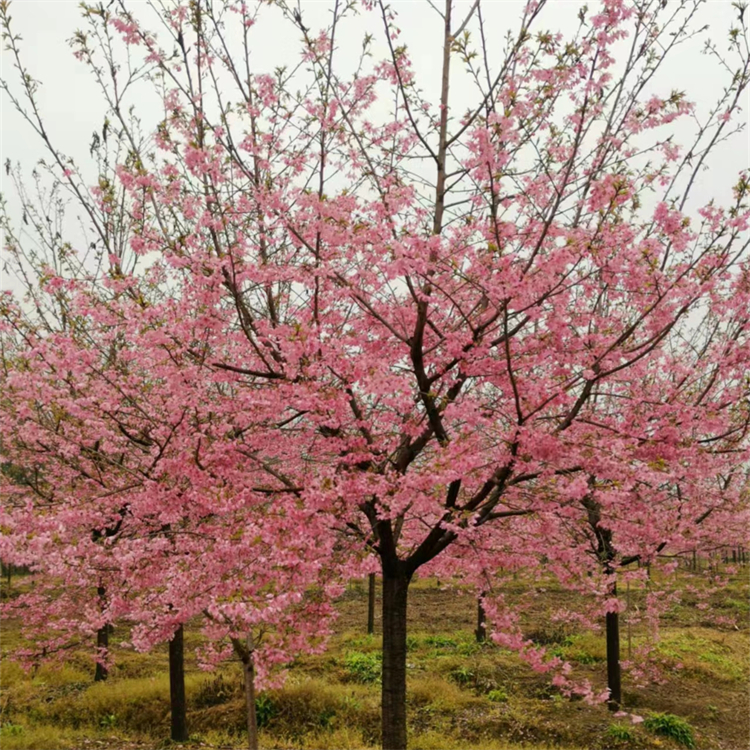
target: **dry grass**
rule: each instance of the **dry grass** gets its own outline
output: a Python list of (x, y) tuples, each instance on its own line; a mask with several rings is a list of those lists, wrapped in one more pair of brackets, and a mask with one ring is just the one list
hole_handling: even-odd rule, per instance
[[(473, 635), (474, 600), (460, 588), (437, 587), (435, 580), (418, 580), (411, 594), (408, 669), (409, 746), (413, 750), (449, 750), (477, 748), (484, 750), (561, 750), (635, 750), (639, 748), (679, 748), (672, 739), (612, 718), (605, 708), (562, 698), (544, 676), (533, 672), (513, 654), (491, 645), (476, 645)], [(117, 665), (107, 683), (92, 683), (93, 666), (84, 650), (72, 654), (69, 662), (59, 668), (43, 667), (31, 676), (5, 659), (0, 676), (4, 695), (0, 704), (0, 746), (5, 750), (54, 750), (102, 747), (123, 750), (167, 747), (169, 716), (166, 648), (147, 655), (117, 651)], [(370, 673), (382, 640), (364, 634), (366, 595), (362, 586), (352, 586), (340, 602), (339, 628), (326, 654), (298, 658), (283, 689), (263, 694), (262, 748), (285, 750), (377, 748), (379, 736), (379, 686)], [(646, 717), (651, 712), (674, 715), (689, 722), (701, 750), (732, 750), (749, 745), (748, 726), (736, 717), (746, 715), (749, 641), (747, 623), (741, 630), (717, 629), (705, 621), (705, 615), (688, 604), (671, 610), (657, 650), (668, 666), (665, 683), (640, 689), (625, 679), (625, 697), (632, 710)], [(242, 748), (245, 722), (239, 665), (229, 663), (213, 674), (200, 673), (191, 657), (187, 679), (191, 741), (189, 747)], [(605, 648), (601, 633), (574, 633), (550, 624), (549, 613), (572, 596), (550, 584), (525, 617), (524, 631), (572, 663), (577, 674), (603, 688)], [(738, 579), (715, 599), (714, 606), (740, 611), (747, 598), (747, 581)], [(17, 628), (6, 622), (3, 631), (3, 650), (17, 643)], [(635, 630), (632, 643), (637, 646), (646, 634)], [(197, 633), (188, 631), (188, 646), (197, 644)], [(525, 585), (519, 581), (517, 593), (520, 597)]]

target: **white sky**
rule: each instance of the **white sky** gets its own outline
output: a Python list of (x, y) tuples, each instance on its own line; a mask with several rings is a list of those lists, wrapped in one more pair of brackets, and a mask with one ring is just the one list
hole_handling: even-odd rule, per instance
[[(22, 47), (31, 75), (43, 83), (38, 97), (53, 143), (86, 170), (92, 132), (101, 128), (105, 108), (85, 64), (75, 60), (66, 40), (82, 25), (78, 0), (13, 0), (11, 8), (14, 29), (23, 37)], [(418, 80), (432, 101), (437, 101), (442, 50), (441, 21), (424, 0), (390, 0), (397, 12), (403, 33), (400, 41), (409, 46)], [(701, 112), (712, 103), (718, 92), (717, 65), (701, 52), (702, 40), (679, 46), (653, 88), (667, 94), (671, 89), (686, 90)], [(268, 9), (252, 36), (255, 68), (270, 71), (279, 64), (296, 62), (298, 35), (275, 9)], [(0, 163), (20, 161), (27, 173), (44, 151), (40, 141), (14, 110), (3, 93), (1, 100)], [(703, 203), (719, 191), (734, 182), (737, 171), (750, 165), (749, 133), (716, 150), (709, 172), (704, 173), (696, 199)], [(353, 67), (365, 31), (375, 34), (374, 60), (386, 57), (380, 14), (366, 11), (354, 22), (347, 22), (337, 39), (340, 66)], [(498, 53), (507, 28), (516, 28), (524, 2), (520, 0), (481, 0), (487, 26), (498, 40)], [(709, 0), (699, 19), (711, 26), (710, 35), (726, 48), (727, 33), (737, 13), (729, 0)], [(578, 0), (554, 0), (535, 29), (571, 31), (577, 26), (577, 12), (584, 3)], [(304, 22), (314, 32), (326, 24), (333, 4), (328, 0), (301, 0)], [(461, 80), (461, 65), (456, 57), (452, 87), (455, 94), (451, 111), (459, 116), (476, 96), (466, 98), (473, 90)], [(9, 52), (1, 55), (2, 76), (19, 89)], [(454, 16), (459, 24), (472, 4), (472, 0), (457, 0)], [(6, 189), (6, 175), (2, 169), (2, 190), (13, 209), (13, 199)], [(129, 0), (134, 10), (146, 9), (145, 0)], [(596, 0), (589, 0), (591, 15), (597, 6)], [(146, 118), (153, 105), (141, 100), (146, 109)], [(153, 119), (159, 118), (159, 111), (153, 107)], [(90, 168), (92, 183), (96, 176)]]

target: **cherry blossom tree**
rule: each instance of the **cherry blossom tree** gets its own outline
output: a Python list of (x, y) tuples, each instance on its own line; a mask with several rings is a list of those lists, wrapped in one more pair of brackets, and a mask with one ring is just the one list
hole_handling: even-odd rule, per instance
[[(268, 484), (255, 488), (242, 456), (212, 450), (211, 427), (197, 414), (186, 420), (186, 402), (173, 412), (173, 389), (161, 390), (158, 364), (144, 339), (130, 338), (144, 367), (141, 373), (125, 347), (114, 346), (122, 331), (109, 322), (98, 330), (82, 325), (83, 294), (67, 307), (76, 323), (74, 329), (36, 337), (16, 310), (6, 309), (6, 328), (20, 336), (22, 345), (12, 348), (13, 338), (5, 336), (2, 419), (5, 435), (4, 454), (25, 471), (24, 480), (4, 483), (2, 556), (42, 574), (39, 585), (6, 608), (24, 615), (26, 629), (38, 646), (35, 653), (19, 652), (18, 657), (51, 656), (75, 643), (76, 634), (98, 633), (97, 676), (106, 674), (109, 626), (124, 619), (131, 623), (130, 641), (141, 651), (169, 639), (173, 687), (180, 682), (182, 623), (202, 618), (208, 647), (203, 660), (208, 666), (234, 652), (242, 659), (251, 698), (257, 672), (261, 686), (273, 680), (273, 670), (299, 651), (321, 647), (332, 612), (328, 590), (338, 570), (332, 536), (320, 528), (311, 542), (302, 531), (315, 532), (322, 519), (299, 505), (293, 487), (291, 504), (283, 508), (267, 501), (278, 492)], [(184, 728), (184, 687), (172, 700)], [(254, 697), (248, 704), (249, 718), (254, 719)], [(129, 384), (131, 394), (111, 392)], [(245, 646), (245, 634), (252, 634), (252, 647)], [(205, 393), (204, 407), (211, 409), (210, 397)], [(257, 746), (257, 736), (250, 732), (251, 746)], [(90, 307), (103, 302), (87, 297)], [(96, 590), (95, 603), (85, 601)]]
[[(24, 214), (35, 233), (16, 237), (6, 219), (8, 264), (22, 281), (30, 279), (22, 306), (5, 299), (2, 316), (3, 455), (20, 468), (3, 483), (3, 558), (27, 565), (40, 576), (35, 590), (14, 600), (5, 610), (23, 616), (26, 633), (36, 648), (16, 653), (27, 662), (61, 655), (83, 635), (97, 634), (97, 679), (105, 678), (111, 623), (124, 620), (131, 624), (130, 642), (143, 650), (169, 639), (173, 740), (186, 739), (184, 681), (182, 674), (182, 627), (185, 622), (201, 618), (208, 644), (203, 661), (209, 666), (234, 653), (242, 659), (248, 688), (248, 722), (254, 728), (256, 672), (261, 687), (272, 683), (278, 667), (300, 651), (321, 647), (332, 613), (329, 593), (343, 548), (333, 551), (319, 518), (299, 506), (299, 489), (284, 484), (281, 472), (275, 488), (264, 468), (260, 478), (248, 444), (232, 443), (246, 454), (215, 451), (213, 431), (228, 428), (213, 417), (211, 391), (221, 384), (203, 377), (191, 360), (182, 368), (164, 342), (160, 325), (148, 324), (143, 316), (130, 336), (131, 308), (150, 311), (152, 321), (193, 318), (191, 301), (181, 314), (175, 307), (175, 298), (155, 282), (142, 285), (137, 296), (121, 288), (123, 257), (112, 256), (108, 273), (93, 275), (55, 247), (55, 237), (38, 218), (48, 206), (39, 194), (35, 202), (21, 193)], [(269, 497), (288, 495), (290, 505), (269, 507)], [(61, 204), (52, 200), (60, 223)], [(257, 734), (250, 732), (251, 747), (257, 746)], [(314, 543), (299, 532), (313, 533)]]
[[(120, 411), (159, 379), (166, 418), (149, 429), (139, 416), (117, 417), (110, 432), (149, 441), (148, 455), (170, 445), (158, 485), (142, 501), (156, 517), (196, 519), (208, 493), (226, 485), (247, 489), (250, 506), (270, 495), (269, 514), (304, 512), (310, 541), (324, 528), (351, 536), (379, 557), (383, 581), (382, 744), (389, 750), (406, 747), (406, 613), (409, 585), (415, 572), (480, 534), (493, 534), (495, 548), (513, 547), (514, 529), (536, 516), (580, 516), (595, 483), (597, 505), (623, 519), (645, 477), (669, 508), (689, 469), (691, 487), (728, 474), (711, 441), (734, 435), (737, 461), (746, 456), (748, 260), (748, 176), (735, 177), (733, 191), (700, 203), (695, 192), (714, 152), (741, 131), (739, 109), (750, 75), (743, 11), (726, 41), (707, 43), (707, 55), (726, 76), (714, 106), (704, 113), (661, 79), (665, 61), (700, 30), (701, 0), (674, 5), (655, 0), (605, 0), (578, 13), (578, 27), (569, 35), (546, 30), (551, 2), (530, 0), (505, 40), (498, 39), (480, 0), (463, 9), (451, 0), (424, 9), (439, 16), (441, 64), (434, 81), (419, 80), (394, 7), (381, 2), (332, 2), (326, 27), (314, 31), (300, 5), (158, 1), (145, 4), (152, 16), (122, 0), (109, 7), (84, 6), (86, 27), (72, 39), (76, 56), (93, 71), (124, 152), (114, 179), (99, 184), (94, 215), (112, 216), (119, 191), (125, 196), (129, 245), (144, 271), (117, 270), (119, 332), (145, 372), (129, 393), (125, 372), (116, 397)], [(52, 147), (5, 5), (1, 7), (11, 54), (20, 73), (20, 94), (5, 88), (54, 157), (56, 173), (78, 200), (84, 183), (76, 167)], [(301, 51), (296, 65), (267, 72), (253, 47), (274, 16)], [(160, 92), (164, 107), (147, 140), (128, 109), (139, 84)], [(346, 60), (339, 52), (345, 29), (362, 13), (382, 31), (364, 36), (360, 56)], [(187, 455), (195, 488), (186, 496), (177, 489)], [(147, 303), (149, 284), (168, 291), (164, 304)], [(83, 359), (75, 377), (93, 377), (94, 364)], [(85, 422), (88, 406), (77, 397), (69, 405)], [(455, 103), (461, 74), (468, 105)], [(657, 546), (670, 535), (660, 527)]]

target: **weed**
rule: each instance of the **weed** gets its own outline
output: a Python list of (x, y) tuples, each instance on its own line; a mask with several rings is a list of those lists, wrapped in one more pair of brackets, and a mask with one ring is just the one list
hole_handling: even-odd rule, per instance
[(342, 705), (345, 710), (350, 711), (355, 713), (362, 708), (362, 702), (357, 698), (353, 696), (349, 695), (345, 695), (342, 700)]
[(475, 681), (476, 677), (475, 673), (470, 668), (463, 666), (453, 669), (450, 673), (450, 678), (459, 685), (467, 685)]
[(458, 646), (458, 641), (454, 638), (442, 635), (429, 635), (424, 638), (425, 645), (440, 649), (455, 648)]
[(256, 698), (255, 704), (256, 712), (256, 719), (258, 727), (260, 728), (267, 727), (277, 712), (277, 708), (272, 699), (266, 693), (261, 693)]
[(382, 666), (382, 654), (378, 652), (365, 653), (361, 652), (350, 652), (345, 655), (344, 664), (349, 678), (354, 681), (366, 684), (379, 682), (381, 678)]
[(0, 726), (0, 736), (6, 737), (11, 736), (16, 736), (22, 734), (24, 730), (24, 727), (20, 725), (16, 725), (10, 722), (6, 722)]
[[(345, 639), (348, 645), (353, 648), (367, 650), (380, 649), (382, 642), (382, 637), (371, 634), (362, 635), (358, 634)], [(410, 638), (414, 636), (407, 636), (407, 647)]]
[(619, 742), (631, 742), (636, 739), (636, 735), (632, 728), (626, 725), (620, 724), (611, 724), (608, 728), (605, 734), (607, 739)]
[(582, 652), (577, 654), (573, 657), (577, 662), (583, 665), (591, 665), (596, 664), (602, 660), (598, 656), (584, 652)]
[(478, 643), (474, 639), (474, 641), (459, 643), (456, 649), (457, 653), (462, 656), (472, 656), (480, 652), (482, 649), (483, 644)]
[(112, 713), (113, 714), (106, 714), (99, 719), (99, 726), (103, 729), (113, 729), (117, 724), (117, 715)]
[(320, 726), (327, 729), (331, 728), (336, 715), (336, 710), (329, 708), (327, 708), (320, 712), (319, 719)]
[(695, 747), (695, 742), (693, 729), (689, 723), (685, 720), (672, 714), (664, 713), (652, 713), (644, 720), (644, 727), (655, 734), (670, 738), (686, 747), (691, 749)]
[(487, 695), (488, 700), (495, 703), (502, 702), (508, 702), (508, 697), (507, 692), (503, 689), (495, 689), (490, 691)]

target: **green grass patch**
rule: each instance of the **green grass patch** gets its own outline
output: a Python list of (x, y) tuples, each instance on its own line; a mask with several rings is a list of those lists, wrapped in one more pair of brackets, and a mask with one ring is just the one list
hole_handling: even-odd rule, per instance
[(508, 701), (508, 696), (507, 692), (503, 689), (494, 689), (487, 692), (487, 697), (490, 702), (497, 703), (503, 703)]
[[(91, 732), (78, 731), (55, 725), (39, 723), (32, 725), (13, 724), (8, 722), (0, 727), (0, 747), (4, 750), (65, 750), (72, 748), (80, 747), (82, 742), (92, 737)], [(106, 746), (103, 741), (102, 747)]]
[(644, 721), (644, 727), (654, 734), (669, 738), (689, 749), (695, 748), (695, 742), (694, 731), (691, 725), (685, 720), (672, 714), (666, 713), (651, 713)]
[(344, 660), (344, 668), (349, 679), (356, 682), (367, 684), (380, 682), (382, 670), (382, 654), (379, 652), (368, 652), (370, 653), (352, 651), (346, 654)]
[(631, 726), (621, 724), (611, 724), (605, 733), (605, 739), (620, 743), (627, 743), (635, 741), (637, 737), (636, 733)]
[(735, 633), (719, 633), (703, 628), (689, 628), (678, 630), (666, 630), (657, 646), (657, 652), (677, 663), (681, 663), (688, 671), (711, 677), (716, 680), (725, 680), (746, 682), (750, 676), (747, 663), (747, 647), (745, 639)]
[(606, 643), (603, 635), (592, 633), (579, 634), (562, 636), (558, 642), (548, 648), (549, 654), (570, 662), (576, 662), (583, 665), (595, 665), (606, 660)]

